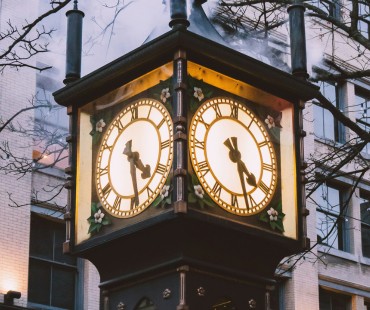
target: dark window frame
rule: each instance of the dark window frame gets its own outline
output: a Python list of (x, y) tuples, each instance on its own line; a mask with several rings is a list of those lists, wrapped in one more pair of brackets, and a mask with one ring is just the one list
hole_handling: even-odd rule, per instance
[[(360, 115), (356, 115), (356, 122), (358, 122), (360, 127), (370, 132), (370, 91), (359, 87), (355, 87), (355, 106), (354, 111), (355, 109), (356, 114), (362, 114), (361, 117), (357, 117)], [(363, 151), (369, 154), (370, 154), (370, 143), (369, 143), (364, 147)], [(365, 121), (363, 118), (363, 114), (367, 114), (365, 117)], [(362, 113), (362, 112), (366, 111), (366, 113)], [(361, 112), (359, 110), (357, 109), (361, 109)], [(361, 103), (361, 106), (357, 106), (360, 105)], [(366, 124), (368, 123), (369, 125)]]
[[(326, 196), (328, 200), (329, 188), (334, 189), (338, 194), (339, 205), (339, 209), (338, 213), (334, 211), (326, 210), (326, 208), (317, 206), (315, 211), (322, 214), (327, 218), (336, 220), (331, 221), (336, 227), (331, 234), (334, 235), (336, 234), (337, 241), (337, 245), (327, 243), (328, 237), (323, 243), (320, 239), (320, 235), (317, 234), (318, 238), (317, 239), (318, 243), (326, 246), (334, 248), (338, 250), (346, 252), (350, 252), (350, 245), (346, 217), (348, 210), (343, 211), (345, 203), (347, 199), (347, 193), (346, 188), (337, 184), (330, 184), (326, 185), (322, 185), (316, 190), (321, 190), (326, 189)], [(319, 218), (317, 215), (316, 220), (316, 230), (318, 230), (318, 222)]]
[(320, 287), (319, 290), (319, 306), (320, 310), (351, 310), (351, 296), (334, 292)]
[[(331, 113), (322, 107), (318, 106), (314, 106), (314, 129), (315, 135), (319, 138), (328, 140), (339, 143), (345, 143), (346, 139), (345, 132), (345, 127), (339, 121), (335, 119)], [(333, 105), (338, 109), (342, 111), (344, 110), (344, 103), (342, 99), (341, 85), (336, 83), (326, 82), (320, 82), (320, 89), (323, 95), (327, 97), (330, 95), (330, 90), (328, 91), (325, 89), (330, 87), (334, 89), (334, 98), (328, 98), (329, 100), (331, 99)], [(332, 129), (328, 124), (333, 122)], [(329, 92), (328, 94), (325, 93)]]
[[(81, 291), (83, 272), (83, 264), (80, 259), (73, 258), (58, 252), (62, 252), (61, 233), (64, 237), (65, 228), (62, 220), (32, 212), (31, 217), (30, 247), (29, 264), (29, 283), (28, 306), (38, 309), (80, 309), (83, 304), (83, 295)], [(61, 293), (58, 300), (58, 292), (61, 292), (54, 285), (65, 287), (64, 282), (60, 282), (60, 275), (64, 279), (69, 279), (73, 286), (72, 301), (67, 305), (63, 305), (58, 302), (65, 297), (65, 293)], [(50, 230), (50, 234), (44, 234), (47, 238), (52, 236), (52, 238), (44, 240), (44, 242), (38, 242), (39, 236)], [(40, 272), (48, 283), (44, 283), (44, 285), (34, 285), (35, 283), (39, 284), (41, 280), (39, 276)], [(35, 226), (36, 224), (39, 230), (35, 232)], [(47, 291), (42, 291), (42, 287), (46, 287)], [(48, 251), (49, 246), (52, 246), (52, 250)]]

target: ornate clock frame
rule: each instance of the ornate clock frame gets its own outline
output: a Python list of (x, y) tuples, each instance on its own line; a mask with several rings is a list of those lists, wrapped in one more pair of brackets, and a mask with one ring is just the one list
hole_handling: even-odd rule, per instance
[[(253, 301), (265, 308), (267, 287), (275, 283), (273, 277), (276, 266), (283, 257), (299, 252), (308, 245), (305, 230), (305, 217), (303, 144), (302, 111), (305, 102), (315, 95), (317, 88), (306, 82), (205, 38), (181, 29), (175, 29), (54, 93), (57, 102), (67, 107), (71, 120), (70, 151), (70, 166), (66, 171), (71, 179), (65, 186), (70, 189), (70, 205), (66, 214), (67, 234), (64, 251), (90, 260), (99, 270), (103, 296), (102, 309), (117, 309), (121, 304), (133, 310), (141, 296), (146, 296), (161, 309), (207, 309), (223, 296), (229, 296), (237, 307), (241, 307)], [(100, 119), (96, 107), (113, 106), (105, 111), (120, 110), (143, 96), (169, 102), (173, 126), (173, 152), (172, 171), (166, 181), (170, 196), (158, 193), (138, 214), (124, 218), (112, 216), (104, 207), (100, 207), (92, 181), (94, 177), (94, 150), (98, 150), (102, 137), (92, 131)], [(201, 103), (225, 95), (240, 103), (240, 108), (246, 107), (252, 116), (260, 115), (255, 124), (263, 127), (262, 134), (270, 130), (265, 120), (275, 122), (283, 117), (283, 133), (278, 134), (279, 138), (290, 142), (288, 146), (278, 143), (271, 132), (264, 138), (269, 151), (274, 143), (276, 155), (276, 167), (269, 162), (262, 162), (262, 169), (277, 175), (276, 186), (269, 184), (268, 197), (265, 203), (247, 216), (217, 205), (217, 199), (212, 199), (212, 190), (197, 191), (202, 184), (193, 170), (189, 153), (189, 136), (192, 117)], [(282, 183), (294, 186), (294, 194), (288, 194)], [(110, 112), (113, 123), (117, 112)], [(95, 133), (99, 136), (96, 143), (92, 143)], [(171, 96), (161, 93), (168, 88)], [(229, 151), (235, 150), (235, 144), (231, 144)], [(237, 203), (230, 196), (230, 205)], [(294, 166), (290, 172), (288, 160)], [(244, 169), (243, 176), (249, 178)], [(235, 182), (243, 184), (239, 178)]]

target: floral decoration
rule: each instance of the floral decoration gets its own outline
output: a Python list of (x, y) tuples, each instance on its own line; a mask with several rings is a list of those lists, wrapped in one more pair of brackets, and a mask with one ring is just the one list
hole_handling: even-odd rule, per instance
[[(282, 128), (281, 124), (282, 114), (280, 111), (276, 116), (271, 116), (273, 115), (269, 114), (266, 116), (265, 122), (267, 125), (269, 129), (276, 128), (274, 127), (281, 128)], [(274, 114), (273, 112), (272, 114)], [(276, 112), (275, 113), (276, 115)]]
[(102, 132), (104, 127), (106, 126), (106, 124), (103, 119), (100, 119), (96, 124), (95, 128), (97, 132)]
[(172, 113), (172, 108), (171, 101), (169, 100), (171, 97), (172, 81), (170, 77), (169, 79), (165, 80), (161, 80), (157, 85), (150, 89), (150, 92), (148, 93), (149, 97), (153, 97), (158, 100), (161, 101), (169, 112), (170, 113)]
[(164, 207), (167, 205), (170, 205), (172, 201), (171, 197), (172, 187), (170, 184), (171, 182), (171, 178), (169, 177), (166, 182), (166, 183), (163, 187), (160, 192), (160, 195), (154, 200), (152, 205), (155, 207), (157, 206)]
[(194, 92), (193, 96), (197, 99), (198, 99), (199, 102), (203, 100), (204, 99), (204, 95), (202, 89), (198, 87), (194, 87)]
[(268, 114), (266, 120), (265, 118), (265, 122), (270, 130), (272, 128), (275, 127), (275, 122), (273, 117), (269, 115)]
[(200, 102), (201, 102), (205, 99), (209, 98), (213, 95), (213, 91), (214, 89), (212, 87), (201, 80), (196, 79), (192, 78), (189, 74), (188, 79), (188, 83), (189, 87), (188, 89), (188, 93), (190, 100), (190, 109), (191, 111), (195, 111), (198, 107)]
[(285, 215), (282, 211), (282, 206), (281, 201), (279, 204), (274, 207), (271, 207), (267, 210), (263, 211), (259, 218), (262, 222), (268, 223), (271, 229), (281, 231), (279, 232), (284, 232), (284, 228), (283, 221)]
[(278, 217), (278, 213), (279, 214), (276, 210), (271, 207), (267, 212), (267, 213), (269, 216), (270, 221), (277, 221)]
[(167, 100), (171, 95), (169, 91), (169, 87), (162, 89), (160, 96), (160, 98), (163, 103), (166, 103)]
[(195, 194), (198, 198), (203, 199), (204, 195), (204, 191), (202, 187), (200, 186), (202, 185), (195, 185), (193, 186), (194, 188), (194, 192)]
[(111, 224), (111, 219), (110, 221), (109, 216), (102, 212), (100, 203), (92, 203), (91, 208), (91, 216), (87, 219), (90, 224), (90, 226), (88, 232), (90, 234), (94, 234), (99, 232), (102, 228), (104, 226)]
[(199, 182), (197, 178), (193, 173), (191, 176), (191, 184), (188, 185), (188, 202), (191, 203), (198, 203), (201, 208), (204, 208), (205, 206), (206, 205), (211, 207), (215, 207), (216, 206), (212, 199), (209, 196), (203, 189)]

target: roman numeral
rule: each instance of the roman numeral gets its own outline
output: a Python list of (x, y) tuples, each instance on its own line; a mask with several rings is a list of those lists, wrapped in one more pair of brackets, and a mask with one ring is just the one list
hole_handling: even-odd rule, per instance
[(153, 194), (153, 192), (149, 186), (147, 188), (147, 193), (148, 197), (151, 197)]
[(269, 188), (262, 180), (258, 185), (259, 188), (263, 191), (265, 195), (269, 192)]
[(207, 162), (205, 161), (201, 161), (203, 162), (199, 162), (198, 165), (199, 171), (203, 173), (202, 174), (203, 176), (207, 174), (210, 170), (210, 169)]
[(103, 146), (104, 149), (107, 149), (111, 152), (113, 148), (113, 145), (109, 146), (108, 147), (107, 141), (106, 141)]
[(104, 168), (99, 168), (98, 174), (101, 176), (102, 176), (108, 173), (108, 169), (109, 165), (108, 165)]
[(254, 120), (253, 117), (247, 127), (249, 129), (252, 125), (254, 122)]
[(273, 166), (269, 164), (263, 163), (262, 168), (264, 170), (272, 172), (273, 170)]
[(139, 200), (136, 201), (136, 200), (135, 196), (131, 198), (130, 207), (130, 209), (134, 209), (136, 205), (137, 207), (139, 203), (138, 202)]
[(238, 200), (236, 195), (231, 194), (231, 205), (234, 207), (239, 208)]
[(230, 117), (237, 119), (238, 119), (238, 112), (239, 110), (237, 105), (233, 105), (232, 107), (231, 105), (231, 110)]
[(138, 107), (132, 107), (130, 111), (131, 111), (131, 121), (132, 121), (138, 118)]
[(216, 116), (216, 118), (218, 118), (222, 117), (221, 111), (219, 105), (217, 104), (215, 104), (211, 107), (214, 109)]
[(112, 189), (110, 184), (108, 183), (102, 190), (103, 195), (105, 198), (106, 200), (109, 195)]
[(210, 125), (206, 122), (205, 121), (203, 118), (203, 117), (204, 116), (200, 117), (199, 122), (204, 125), (206, 129), (208, 129)]
[(222, 189), (220, 184), (216, 181), (212, 189), (212, 193), (213, 192), (215, 196), (220, 196), (221, 194), (221, 189)]
[(196, 139), (195, 139), (194, 143), (195, 147), (197, 147), (201, 149), (204, 149), (204, 141), (200, 141)]
[(114, 209), (119, 210), (120, 208), (122, 198), (118, 196), (115, 198), (115, 200), (113, 206)]
[(118, 131), (120, 132), (124, 129), (120, 120), (116, 121), (114, 124), (114, 126), (117, 127)]
[(163, 175), (164, 175), (166, 171), (166, 166), (160, 163), (159, 162), (156, 172)]
[(256, 202), (251, 195), (249, 195), (250, 203), (249, 207), (252, 208), (258, 205), (257, 204)]
[(266, 141), (267, 140), (263, 141), (259, 143), (258, 142), (259, 147), (263, 147), (267, 145), (269, 143)]
[(163, 117), (162, 119), (157, 126), (158, 129), (164, 124), (165, 120)]
[(148, 112), (147, 118), (149, 119), (150, 118), (150, 114), (152, 110), (152, 107), (154, 106), (151, 105)]
[(169, 139), (161, 143), (161, 149), (162, 149), (166, 148), (170, 146), (170, 140)]

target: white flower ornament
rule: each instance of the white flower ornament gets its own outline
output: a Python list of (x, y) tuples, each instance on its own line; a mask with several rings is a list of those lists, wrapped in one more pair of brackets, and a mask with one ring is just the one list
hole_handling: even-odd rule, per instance
[(279, 214), (275, 209), (271, 208), (267, 211), (267, 212), (269, 216), (271, 222), (272, 221), (277, 221), (278, 217), (278, 213)]
[(160, 193), (161, 199), (163, 199), (167, 197), (168, 197), (169, 193), (170, 186), (168, 185), (164, 185)]
[(198, 99), (199, 101), (199, 102), (204, 99), (204, 95), (202, 89), (197, 87), (194, 87), (194, 97)]
[(166, 88), (162, 90), (161, 93), (160, 98), (163, 102), (164, 104), (170, 96), (169, 88)]
[(97, 213), (96, 211), (95, 215), (94, 213), (95, 223), (102, 223), (103, 217), (104, 219), (105, 214), (101, 212), (100, 208)]
[(104, 127), (106, 126), (106, 125), (103, 119), (100, 119), (96, 124), (96, 131), (102, 132)]
[(203, 199), (204, 196), (204, 192), (202, 187), (200, 186), (202, 185), (194, 185), (194, 191), (196, 196), (202, 199)]
[(272, 128), (275, 127), (275, 121), (273, 117), (269, 115), (268, 114), (266, 120), (265, 118), (265, 122), (270, 130)]

